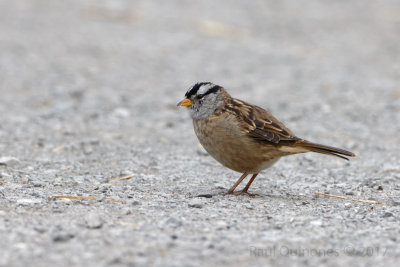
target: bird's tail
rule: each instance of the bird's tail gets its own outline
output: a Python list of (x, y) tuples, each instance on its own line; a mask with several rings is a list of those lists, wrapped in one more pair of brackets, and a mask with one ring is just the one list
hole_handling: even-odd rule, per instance
[(305, 140), (301, 140), (300, 142), (296, 143), (296, 146), (299, 147), (303, 148), (309, 151), (335, 156), (339, 157), (343, 159), (349, 160), (346, 156), (351, 157), (355, 157), (355, 154), (346, 150), (329, 146), (313, 143), (309, 142)]

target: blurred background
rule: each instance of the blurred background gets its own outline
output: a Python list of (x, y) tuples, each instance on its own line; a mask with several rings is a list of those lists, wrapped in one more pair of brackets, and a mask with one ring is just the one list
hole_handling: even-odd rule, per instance
[[(198, 81), (211, 81), (227, 88), (232, 95), (278, 112), (277, 116), (285, 121), (296, 120), (292, 117), (310, 117), (300, 123), (317, 127), (312, 132), (317, 133), (326, 127), (346, 132), (356, 131), (353, 136), (367, 142), (372, 135), (379, 134), (380, 140), (392, 130), (399, 117), (385, 112), (371, 112), (372, 105), (398, 112), (400, 56), (399, 2), (395, 1), (256, 1), (248, 3), (233, 0), (216, 3), (208, 1), (170, 1), (166, 3), (158, 1), (49, 1), (43, 0), (27, 1), (0, 1), (0, 79), (2, 124), (22, 122), (42, 116), (63, 121), (63, 128), (88, 116), (93, 121), (113, 112), (120, 116), (131, 115), (137, 119), (127, 121), (127, 127), (152, 129), (162, 127), (166, 114), (192, 84)], [(340, 125), (334, 125), (330, 122), (343, 113), (354, 129), (350, 130)], [(173, 109), (171, 123), (183, 111)], [(369, 135), (366, 131), (382, 131)], [(99, 130), (104, 127), (98, 121)], [(378, 122), (379, 127), (370, 127)]]
[[(25, 121), (45, 116), (49, 119), (63, 120), (62, 126), (55, 123), (49, 127), (74, 127), (86, 117), (93, 121), (113, 112), (120, 116), (133, 115), (137, 120), (127, 120), (128, 128), (152, 129), (161, 127), (166, 120), (166, 112), (171, 111), (171, 123), (183, 112), (172, 108), (190, 86), (197, 81), (211, 81), (227, 88), (232, 95), (278, 112), (277, 116), (285, 121), (296, 120), (292, 117), (310, 117), (300, 123), (315, 126), (312, 132), (316, 134), (326, 127), (349, 133), (355, 131), (353, 138), (366, 142), (377, 133), (384, 140), (398, 121), (398, 112), (400, 56), (399, 2), (395, 1), (264, 1), (258, 0), (247, 3), (232, 0), (215, 3), (208, 1), (170, 1), (166, 3), (158, 1), (49, 1), (43, 0), (27, 1), (0, 1), (0, 80), (3, 139), (6, 124), (18, 131)], [(342, 119), (349, 120), (354, 130), (344, 129)], [(346, 114), (336, 126), (331, 122), (339, 115)], [(377, 105), (386, 111), (370, 112)], [(23, 132), (38, 130), (30, 127)], [(98, 120), (99, 130), (104, 128)], [(372, 135), (366, 131), (379, 131)]]
[[(313, 141), (344, 148), (355, 152), (358, 156), (348, 164), (336, 159), (313, 155), (301, 155), (286, 159), (258, 178), (254, 190), (258, 192), (313, 195), (314, 190), (340, 194), (351, 192), (362, 198), (382, 199), (399, 194), (400, 108), (400, 0), (373, 1), (357, 0), (342, 1), (294, 0), (211, 1), (79, 0), (58, 1), (46, 0), (0, 0), (0, 157), (9, 157), (0, 161), (0, 173), (3, 215), (14, 219), (3, 227), (13, 235), (4, 235), (0, 242), (3, 253), (1, 263), (9, 265), (23, 259), (29, 264), (32, 255), (48, 255), (54, 265), (62, 259), (71, 264), (83, 263), (82, 258), (67, 258), (63, 250), (78, 254), (85, 249), (86, 264), (103, 262), (97, 256), (103, 252), (105, 264), (128, 256), (145, 258), (142, 263), (154, 262), (152, 255), (185, 261), (189, 258), (204, 259), (200, 254), (182, 253), (189, 242), (196, 249), (208, 246), (201, 239), (184, 242), (173, 252), (158, 252), (169, 243), (162, 235), (171, 231), (159, 218), (169, 215), (166, 200), (174, 199), (187, 208), (185, 193), (198, 194), (197, 188), (225, 190), (236, 180), (237, 174), (221, 167), (201, 150), (194, 134), (188, 112), (176, 106), (190, 86), (199, 81), (210, 81), (225, 87), (231, 95), (268, 109), (299, 136)], [(258, 242), (266, 220), (254, 221), (254, 232), (246, 232), (248, 239), (244, 240), (241, 232), (227, 237), (229, 244), (215, 243), (215, 247), (223, 247), (225, 252), (209, 251), (205, 258), (221, 264), (233, 261), (229, 255), (239, 255), (235, 262), (249, 262), (245, 248)], [(143, 208), (116, 215), (123, 205), (118, 202), (92, 204), (72, 210), (47, 198), (52, 195), (97, 194), (124, 200), (133, 198), (141, 203)], [(97, 246), (85, 241), (90, 240), (78, 222), (91, 209), (99, 208), (111, 225), (99, 239), (110, 236), (110, 240)], [(132, 173), (136, 174), (135, 181), (103, 191), (95, 191), (110, 179)], [(354, 235), (355, 228), (346, 228), (337, 224), (331, 232), (323, 232), (324, 242), (337, 246), (340, 239), (332, 238), (331, 233), (348, 233), (345, 239)], [(112, 225), (113, 215), (132, 220), (138, 225), (132, 241), (124, 236), (133, 234), (125, 227)], [(40, 208), (14, 214), (18, 199), (40, 199)], [(68, 248), (50, 245), (57, 241), (58, 230), (77, 235)], [(45, 229), (41, 239), (37, 238), (29, 220), (36, 220)], [(391, 233), (377, 231), (374, 240), (390, 243)], [(214, 227), (195, 224), (187, 229), (189, 235)], [(228, 201), (217, 213), (235, 214), (236, 204), (231, 207)], [(27, 249), (9, 250), (9, 244), (20, 244), (22, 235)], [(274, 217), (269, 223), (287, 224), (287, 218)], [(361, 217), (356, 228), (369, 230)], [(306, 213), (294, 207), (293, 213), (295, 218)], [(71, 218), (59, 217), (54, 210), (62, 210)], [(178, 220), (190, 214), (176, 210)], [(214, 213), (203, 208), (203, 218)], [(275, 215), (284, 214), (290, 209), (285, 207)], [(309, 240), (304, 236), (298, 239), (306, 245)], [(357, 242), (367, 242), (363, 233)], [(397, 229), (389, 221), (386, 229)], [(380, 195), (376, 188), (389, 189)], [(298, 236), (289, 230), (286, 237)], [(270, 201), (284, 202), (284, 197)], [(254, 219), (260, 213), (254, 208)], [(286, 236), (283, 229), (277, 236)], [(335, 186), (339, 181), (344, 187)], [(15, 167), (3, 167), (12, 163)]]

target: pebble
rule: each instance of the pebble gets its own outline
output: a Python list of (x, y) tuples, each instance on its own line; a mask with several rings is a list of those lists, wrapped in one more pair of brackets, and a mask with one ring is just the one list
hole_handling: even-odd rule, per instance
[(188, 203), (188, 207), (195, 208), (201, 208), (203, 207), (203, 203), (198, 199), (193, 199)]
[(43, 170), (43, 174), (49, 175), (53, 175), (57, 173), (59, 171), (55, 169), (45, 169), (47, 170)]
[(130, 116), (130, 111), (128, 109), (124, 108), (120, 108), (122, 107), (114, 109), (113, 114), (115, 116), (119, 118), (126, 118)]
[(216, 189), (226, 189), (224, 185), (220, 183), (215, 183), (214, 186)]
[(43, 226), (37, 225), (33, 227), (34, 230), (39, 233), (45, 233), (47, 230), (47, 228)]
[(121, 209), (121, 214), (124, 215), (129, 215), (133, 212), (130, 210), (130, 208), (125, 207)]
[(322, 221), (318, 220), (314, 220), (316, 221), (312, 221), (311, 220), (310, 225), (317, 226), (321, 226), (322, 225)]
[(106, 192), (110, 191), (110, 189), (111, 185), (109, 184), (102, 184), (98, 187), (98, 191), (104, 193), (108, 193)]
[(243, 208), (244, 207), (251, 210), (253, 209), (253, 206), (250, 204), (243, 204)]
[(395, 206), (400, 206), (400, 198), (396, 198), (392, 199), (392, 204)]
[(22, 206), (29, 206), (37, 204), (39, 204), (43, 201), (40, 199), (20, 199), (16, 201), (17, 205)]
[(103, 224), (103, 220), (101, 217), (98, 213), (92, 213), (94, 212), (87, 214), (85, 218), (87, 228), (92, 229), (96, 229), (101, 228)]
[(197, 195), (197, 197), (210, 198), (214, 197), (213, 196), (212, 194), (206, 193), (205, 194), (201, 194)]
[(12, 176), (4, 172), (1, 172), (0, 174), (0, 178), (7, 178)]
[(72, 178), (76, 183), (80, 184), (84, 183), (85, 179), (85, 176), (73, 176)]
[(45, 187), (46, 183), (45, 183), (41, 181), (32, 181), (32, 185), (35, 187)]
[(214, 225), (216, 226), (218, 230), (221, 230), (227, 228), (227, 223), (224, 221), (223, 221), (219, 220), (221, 221), (216, 221)]
[(11, 166), (12, 166), (16, 165), (20, 163), (19, 159), (18, 159), (14, 157), (6, 156), (2, 156), (4, 157), (0, 157), (0, 165)]
[(109, 182), (109, 178), (104, 176), (105, 175), (95, 175), (93, 176), (95, 180), (96, 180), (100, 183), (103, 184)]
[(52, 240), (55, 242), (65, 242), (75, 237), (75, 234), (69, 232), (65, 232), (61, 231), (62, 232), (57, 232), (52, 235)]
[(378, 185), (373, 188), (379, 191), (382, 191), (383, 190), (383, 186), (379, 185)]
[(84, 146), (83, 149), (83, 153), (87, 155), (92, 153), (93, 152), (93, 148), (86, 146)]
[(183, 225), (182, 221), (174, 217), (171, 217), (166, 220), (166, 224), (170, 225), (171, 227), (175, 228), (179, 227)]
[(95, 138), (93, 138), (88, 140), (87, 139), (87, 143), (91, 144), (92, 145), (98, 145), (100, 143), (99, 139)]
[(352, 206), (352, 204), (348, 202), (344, 204), (344, 206), (346, 209), (350, 209)]
[(381, 216), (385, 218), (390, 217), (394, 217), (393, 213), (390, 212), (386, 212)]
[(136, 200), (133, 200), (133, 202), (132, 200), (130, 204), (133, 206), (141, 205), (140, 204), (140, 202)]

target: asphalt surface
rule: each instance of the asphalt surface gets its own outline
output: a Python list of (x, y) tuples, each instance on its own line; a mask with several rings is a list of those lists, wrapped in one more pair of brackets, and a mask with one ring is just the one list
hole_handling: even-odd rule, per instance
[[(397, 266), (400, 255), (400, 2), (394, 0), (380, 1), (293, 1), (101, 1), (1, 0), (0, 5), (0, 266), (203, 266), (207, 265), (254, 266), (276, 265), (283, 266)], [(282, 159), (273, 167), (260, 174), (249, 190), (259, 197), (229, 196), (224, 194), (240, 175), (221, 166), (199, 147), (187, 110), (175, 107), (188, 88), (197, 81), (210, 81), (223, 86), (234, 96), (268, 109), (299, 136), (309, 140), (348, 149), (358, 155), (349, 161), (317, 154), (296, 155)]]

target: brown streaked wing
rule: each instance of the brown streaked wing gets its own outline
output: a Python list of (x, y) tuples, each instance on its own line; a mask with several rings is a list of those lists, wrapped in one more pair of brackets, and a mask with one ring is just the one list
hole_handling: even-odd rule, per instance
[(252, 105), (237, 99), (232, 99), (227, 105), (227, 109), (234, 113), (237, 117), (245, 122), (245, 129), (249, 135), (259, 141), (267, 141), (278, 145), (280, 141), (292, 141), (294, 142), (300, 140), (293, 133), (273, 116), (268, 112), (260, 107)]

